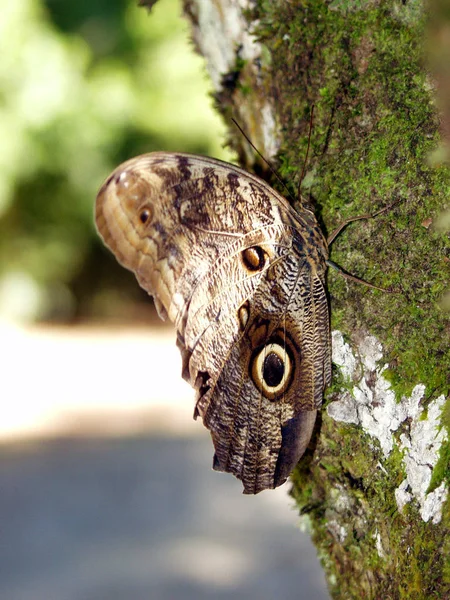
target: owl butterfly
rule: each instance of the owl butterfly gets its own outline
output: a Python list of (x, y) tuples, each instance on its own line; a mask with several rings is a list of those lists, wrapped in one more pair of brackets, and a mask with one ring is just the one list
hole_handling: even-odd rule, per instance
[(325, 284), (327, 245), (313, 213), (306, 209), (296, 213), (284, 198), (262, 180), (233, 165), (209, 158), (186, 154), (155, 152), (129, 160), (117, 168), (101, 187), (96, 200), (96, 224), (101, 237), (122, 265), (135, 273), (140, 285), (153, 296), (160, 318), (170, 318), (177, 328), (177, 343), (182, 355), (182, 375), (196, 390), (195, 419), (199, 415), (211, 433), (215, 449), (213, 469), (232, 473), (243, 482), (244, 493), (252, 494), (281, 485), (288, 477), (309, 443), (325, 387), (329, 384), (331, 375), (329, 315)]

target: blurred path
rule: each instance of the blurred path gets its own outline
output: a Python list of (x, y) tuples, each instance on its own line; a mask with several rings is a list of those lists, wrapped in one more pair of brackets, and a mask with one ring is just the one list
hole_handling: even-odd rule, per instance
[(211, 451), (209, 438), (153, 437), (138, 439), (52, 441), (32, 447), (3, 452), (0, 462), (0, 515), (1, 531), (0, 554), (0, 599), (5, 600), (237, 600), (281, 600), (285, 599), (326, 600), (328, 596), (311, 541), (296, 528), (296, 517), (284, 490), (263, 493), (255, 497), (241, 495), (241, 485), (231, 477), (210, 471)]
[[(171, 335), (130, 331), (34, 329), (28, 330), (1, 329), (2, 359), (1, 395), (2, 413), (0, 468), (0, 599), (5, 600), (184, 600), (220, 599), (256, 600), (289, 599), (326, 600), (328, 596), (320, 566), (309, 538), (298, 530), (298, 519), (284, 487), (252, 497), (241, 495), (241, 484), (231, 476), (211, 471), (212, 449), (208, 431), (192, 420), (193, 392), (179, 377), (179, 358)], [(39, 439), (43, 432), (55, 436), (47, 442)]]
[(3, 400), (0, 421), (0, 440), (55, 434), (66, 432), (82, 435), (87, 431), (99, 434), (123, 433), (142, 430), (188, 431), (193, 434), (202, 426), (193, 422), (193, 393), (189, 385), (181, 379), (181, 360), (175, 344), (175, 332), (171, 329), (159, 328), (91, 327), (37, 327), (21, 328), (0, 321), (1, 367), (0, 396)]

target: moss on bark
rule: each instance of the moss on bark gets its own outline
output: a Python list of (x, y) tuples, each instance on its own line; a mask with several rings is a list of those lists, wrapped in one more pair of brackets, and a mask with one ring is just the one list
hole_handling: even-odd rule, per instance
[[(431, 222), (449, 202), (450, 169), (432, 164), (432, 154), (439, 142), (439, 122), (424, 56), (426, 18), (420, 2), (326, 2), (309, 1), (285, 3), (263, 0), (253, 16), (259, 19), (257, 35), (270, 50), (272, 86), (283, 136), (280, 158), (280, 174), (287, 179), (300, 172), (306, 155), (310, 112), (314, 105), (314, 118), (306, 176), (302, 183), (303, 194), (312, 200), (326, 231), (330, 231), (345, 218), (374, 211), (398, 201), (396, 207), (382, 216), (349, 226), (333, 244), (331, 258), (348, 271), (379, 286), (396, 290), (393, 294), (375, 291), (333, 275), (328, 276), (333, 328), (340, 328), (355, 342), (361, 331), (370, 331), (382, 342), (385, 354), (383, 361), (390, 363), (389, 378), (397, 394), (409, 394), (418, 382), (426, 384), (428, 397), (450, 392), (450, 326), (448, 316), (441, 308), (440, 299), (448, 285), (450, 270), (448, 235), (434, 230)], [(439, 527), (422, 522), (412, 504), (400, 515), (393, 494), (404, 475), (398, 448), (380, 468), (380, 452), (375, 446), (369, 454), (367, 436), (354, 426), (339, 426), (324, 413), (319, 437), (312, 460), (301, 463), (293, 479), (293, 494), (301, 511), (309, 515), (315, 542), (321, 554), (332, 594), (339, 598), (441, 598), (450, 593), (449, 580), (445, 581), (446, 539), (449, 524), (448, 513)], [(435, 471), (435, 485), (448, 475), (448, 444)], [(336, 382), (331, 398), (341, 388)]]
[(308, 165), (302, 188), (305, 195), (311, 194), (326, 230), (331, 231), (343, 219), (377, 210), (398, 201), (391, 211), (377, 218), (349, 226), (332, 246), (332, 258), (350, 272), (398, 293), (388, 294), (349, 283), (338, 276), (329, 276), (329, 288), (333, 303), (333, 326), (349, 331), (363, 327), (374, 331), (385, 347), (392, 369), (390, 378), (398, 393), (409, 393), (419, 380), (436, 393), (449, 393), (450, 322), (438, 303), (448, 284), (450, 273), (450, 248), (448, 236), (433, 229), (428, 220), (436, 217), (449, 201), (450, 181), (449, 168), (429, 165), (433, 151), (439, 142), (438, 121), (423, 56), (425, 25), (420, 3), (312, 2), (264, 3), (260, 13), (259, 36), (271, 50), (273, 82), (279, 100), (277, 104), (284, 140), (280, 155), (282, 175), (289, 178), (293, 172), (299, 173), (306, 154), (310, 110), (314, 105), (314, 119)]
[[(425, 406), (440, 394), (448, 398), (441, 423), (450, 430), (450, 319), (440, 304), (450, 278), (450, 236), (434, 227), (433, 222), (449, 204), (450, 170), (434, 159), (439, 142), (439, 121), (432, 82), (424, 55), (427, 19), (424, 3), (418, 0), (333, 0), (325, 2), (314, 0), (260, 0), (248, 14), (249, 27), (265, 47), (257, 67), (241, 59), (236, 48), (236, 63), (217, 98), (221, 112), (240, 116), (255, 145), (264, 152), (258, 121), (258, 107), (268, 102), (273, 106), (280, 132), (279, 173), (294, 191), (307, 154), (310, 114), (314, 105), (314, 117), (306, 173), (301, 184), (304, 201), (312, 203), (325, 232), (331, 232), (342, 220), (398, 203), (391, 210), (378, 217), (348, 226), (332, 246), (331, 258), (350, 273), (396, 293), (384, 293), (345, 280), (337, 274), (328, 276), (333, 329), (341, 329), (355, 347), (368, 331), (383, 344), (383, 363), (389, 363), (388, 378), (398, 397), (409, 394), (419, 382), (426, 386)], [(410, 599), (450, 597), (449, 500), (440, 523), (423, 522), (413, 501), (400, 512), (394, 495), (405, 476), (404, 459), (398, 444), (386, 459), (375, 442), (356, 425), (340, 425), (322, 411), (313, 445), (293, 475), (293, 495), (302, 514), (307, 518), (327, 575), (331, 593), (336, 598)], [(429, 490), (450, 479), (448, 442), (443, 444)], [(337, 373), (327, 399), (336, 399), (348, 383)], [(239, 149), (245, 142), (232, 135), (232, 144)], [(395, 431), (396, 440), (408, 424)]]

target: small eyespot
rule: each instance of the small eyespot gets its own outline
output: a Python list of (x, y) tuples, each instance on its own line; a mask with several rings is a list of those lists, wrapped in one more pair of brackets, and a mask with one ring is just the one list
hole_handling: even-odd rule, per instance
[(140, 210), (139, 219), (142, 224), (146, 224), (151, 218), (151, 212), (149, 208), (145, 208)]
[(248, 271), (254, 272), (262, 270), (265, 265), (266, 261), (266, 254), (263, 249), (259, 246), (255, 246), (244, 249), (241, 255), (243, 263), (245, 267)]
[(250, 305), (248, 301), (246, 301), (239, 307), (238, 312), (238, 318), (241, 330), (244, 331), (247, 325), (250, 313)]
[(264, 396), (270, 400), (276, 400), (286, 391), (292, 379), (293, 369), (293, 364), (289, 352), (279, 343), (273, 342), (267, 344), (257, 352), (252, 359), (250, 372), (252, 379), (256, 386)]

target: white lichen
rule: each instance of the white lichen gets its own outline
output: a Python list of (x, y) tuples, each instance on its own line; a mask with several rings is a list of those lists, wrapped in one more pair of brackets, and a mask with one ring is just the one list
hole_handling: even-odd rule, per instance
[(411, 493), (407, 491), (408, 485), (408, 480), (406, 479), (396, 488), (395, 492), (395, 497), (398, 509), (401, 513), (405, 505), (411, 501), (413, 497)]
[(344, 543), (348, 535), (347, 530), (345, 526), (341, 525), (337, 519), (332, 518), (326, 513), (327, 529), (335, 539), (337, 541), (342, 544)]
[(333, 536), (339, 543), (343, 543), (347, 537), (348, 531), (345, 524), (348, 522), (348, 514), (352, 512), (353, 506), (351, 497), (348, 494), (344, 486), (337, 484), (334, 488), (330, 490), (330, 504), (325, 513), (327, 528)]
[(269, 157), (275, 156), (279, 147), (279, 140), (278, 138), (274, 112), (272, 106), (266, 102), (261, 109), (261, 126), (265, 151)]
[[(386, 459), (396, 444), (402, 452), (406, 478), (395, 491), (395, 498), (400, 512), (413, 498), (418, 502), (421, 517), (426, 522), (438, 523), (441, 518), (442, 507), (449, 492), (444, 482), (432, 492), (427, 493), (431, 480), (433, 470), (439, 458), (439, 452), (442, 444), (447, 438), (447, 432), (441, 425), (441, 412), (445, 402), (443, 395), (433, 400), (428, 406), (426, 418), (423, 418), (424, 408), (421, 404), (425, 391), (425, 386), (421, 384), (415, 386), (410, 397), (402, 397), (398, 403), (388, 381), (382, 376), (388, 365), (377, 366), (378, 361), (382, 358), (382, 345), (372, 336), (367, 336), (358, 347), (358, 358), (339, 332), (333, 332), (333, 362), (340, 366), (345, 378), (353, 382), (352, 394), (345, 389), (340, 400), (331, 403), (327, 409), (328, 415), (337, 421), (359, 425), (369, 435), (377, 440)], [(394, 435), (402, 424), (406, 425), (406, 432), (398, 436)]]
[[(233, 75), (236, 70), (238, 61), (246, 61), (246, 67), (253, 75), (256, 81), (260, 81), (263, 48), (251, 31), (250, 26), (245, 14), (252, 6), (251, 0), (222, 0), (220, 4), (212, 0), (193, 0), (189, 4), (189, 11), (194, 41), (205, 61), (206, 67), (215, 91), (220, 92), (224, 86), (224, 76)], [(245, 98), (241, 98), (236, 116), (241, 119), (252, 139), (267, 159), (273, 158), (279, 149), (280, 137), (277, 130), (274, 106), (262, 93), (259, 97), (258, 117), (255, 119), (254, 97), (248, 104)], [(251, 27), (258, 23), (253, 21)]]
[(206, 67), (216, 90), (221, 88), (222, 75), (234, 69), (236, 62), (236, 53), (238, 48), (240, 59), (252, 61), (256, 59), (261, 55), (261, 46), (248, 30), (248, 23), (244, 15), (244, 11), (250, 8), (248, 0), (226, 0), (219, 4), (211, 0), (197, 0), (191, 3), (191, 10), (194, 15), (194, 38), (202, 56), (206, 58)]
[(404, 459), (407, 485), (406, 489), (410, 489), (413, 496), (418, 499), (420, 506), (420, 512), (422, 519), (427, 522), (431, 518), (434, 524), (440, 521), (440, 507), (446, 499), (448, 491), (444, 483), (433, 491), (427, 494), (432, 475), (432, 470), (439, 458), (439, 451), (442, 444), (447, 438), (446, 430), (440, 425), (441, 412), (446, 398), (442, 395), (429, 404), (426, 419), (422, 419), (423, 408), (419, 405), (420, 399), (418, 399), (416, 407), (412, 407), (416, 415), (411, 422), (409, 435), (404, 434), (400, 435), (400, 447), (404, 452)]
[(342, 333), (339, 331), (332, 331), (332, 361), (339, 366), (345, 379), (353, 379), (356, 366), (356, 359), (349, 344), (345, 343)]
[(379, 557), (384, 559), (386, 555), (382, 544), (381, 535), (378, 530), (376, 530), (373, 536), (375, 540), (375, 546)]

